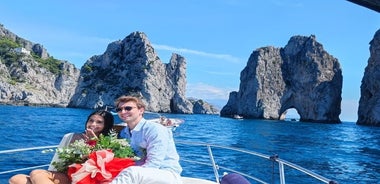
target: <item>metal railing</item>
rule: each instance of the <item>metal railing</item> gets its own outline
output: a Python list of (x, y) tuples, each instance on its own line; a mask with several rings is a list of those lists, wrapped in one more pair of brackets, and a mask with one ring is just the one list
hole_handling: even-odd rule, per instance
[[(253, 180), (256, 182), (266, 184), (270, 183), (251, 175), (226, 167), (217, 164), (215, 160), (215, 156), (212, 152), (213, 149), (218, 148), (226, 150), (230, 150), (251, 155), (257, 157), (270, 161), (274, 164), (278, 164), (279, 183), (286, 184), (285, 169), (284, 165), (292, 168), (313, 178), (314, 178), (322, 183), (333, 184), (337, 184), (337, 182), (322, 176), (314, 172), (304, 168), (298, 165), (279, 158), (278, 155), (272, 155), (272, 156), (252, 151), (242, 149), (238, 148), (218, 145), (205, 143), (195, 142), (175, 141), (177, 145), (183, 145), (202, 146), (207, 148), (211, 164), (206, 162), (201, 162), (193, 160), (180, 158), (182, 161), (211, 166), (213, 167), (216, 182), (219, 183), (220, 180), (219, 175), (219, 170), (223, 169), (224, 170), (232, 172), (237, 173), (245, 177)], [(273, 184), (278, 182), (272, 181)]]
[[(15, 149), (7, 150), (0, 150), (0, 154), (8, 154), (20, 152), (36, 150), (40, 150), (56, 148), (59, 146), (57, 145), (54, 145), (50, 146), (42, 146), (26, 148)], [(29, 167), (27, 167), (16, 169), (4, 171), (0, 171), (0, 175), (3, 174), (11, 173), (16, 172), (27, 170), (32, 170), (34, 169), (46, 167), (50, 165), (51, 164), (43, 164), (45, 165), (40, 165)]]
[[(218, 164), (215, 160), (213, 152), (213, 149), (217, 148), (226, 150), (230, 150), (251, 155), (257, 157), (265, 159), (270, 161), (274, 164), (278, 164), (278, 169), (279, 179), (281, 184), (286, 184), (286, 179), (285, 174), (286, 174), (284, 166), (288, 166), (317, 180), (323, 183), (332, 184), (337, 184), (337, 182), (333, 180), (329, 179), (309, 170), (302, 167), (298, 165), (279, 158), (276, 154), (272, 156), (263, 154), (258, 152), (251, 151), (238, 148), (205, 143), (195, 142), (176, 141), (177, 147), (178, 145), (191, 146), (199, 146), (207, 148), (208, 153), (209, 161), (199, 161), (192, 159), (188, 159), (181, 157), (181, 160), (186, 162), (209, 166), (213, 168), (216, 183), (220, 183), (220, 178), (219, 171), (222, 169), (231, 172), (239, 174), (245, 177), (260, 183), (266, 184), (270, 183), (263, 180), (258, 177), (233, 169)], [(26, 148), (7, 150), (0, 150), (0, 154), (6, 154), (26, 151), (35, 150), (40, 150), (56, 148), (59, 145), (55, 145), (51, 146), (43, 146)], [(4, 171), (0, 171), (0, 175), (15, 172), (45, 167), (49, 166), (49, 164), (44, 164), (46, 165), (41, 165), (10, 170)]]

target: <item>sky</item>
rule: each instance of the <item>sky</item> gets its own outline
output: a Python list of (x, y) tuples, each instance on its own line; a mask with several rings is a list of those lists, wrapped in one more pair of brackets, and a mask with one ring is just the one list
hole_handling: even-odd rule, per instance
[[(43, 0), (27, 1), (3, 0), (0, 5), (0, 23), (7, 29), (26, 40), (43, 45), (50, 55), (57, 59), (68, 61), (80, 69), (91, 56), (103, 54), (110, 42), (121, 40), (133, 32), (140, 31), (145, 33), (163, 63), (168, 63), (172, 53), (178, 53), (187, 59), (187, 85), (186, 96), (203, 99), (219, 108), (225, 106), (230, 92), (239, 90), (240, 80), (240, 73), (246, 65), (250, 54), (256, 49), (268, 46), (285, 47), (290, 38), (297, 35), (306, 36), (315, 35), (318, 42), (322, 44), (325, 50), (340, 62), (343, 74), (342, 109), (340, 117), (341, 121), (356, 122), (361, 82), (369, 56), (369, 43), (380, 26), (380, 14), (376, 12), (344, 0), (174, 0), (141, 0), (137, 1), (123, 0), (69, 0), (61, 1)], [(297, 114), (294, 110), (287, 115)]]

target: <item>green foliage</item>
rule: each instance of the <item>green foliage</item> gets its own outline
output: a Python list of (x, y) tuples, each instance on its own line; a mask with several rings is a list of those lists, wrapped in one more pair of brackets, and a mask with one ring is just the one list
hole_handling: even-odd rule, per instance
[(0, 50), (2, 50), (3, 49), (8, 51), (15, 48), (20, 47), (21, 47), (21, 46), (12, 40), (8, 38), (4, 37), (1, 37), (0, 40)]
[(14, 52), (9, 52), (5, 53), (6, 54), (0, 56), (1, 57), (4, 59), (6, 66), (9, 66), (13, 64), (16, 64), (19, 59), (21, 58), (21, 54), (18, 54)]
[(16, 85), (17, 83), (21, 83), (25, 82), (25, 79), (16, 77), (12, 77), (7, 79), (7, 83), (11, 84), (12, 85)]
[(110, 136), (106, 136), (100, 135), (96, 145), (94, 149), (97, 150), (108, 149), (113, 150), (113, 152), (117, 158), (130, 158), (134, 157), (134, 153), (129, 144), (125, 139), (118, 139), (116, 134), (111, 134)]
[(10, 52), (15, 48), (19, 47), (21, 46), (9, 38), (1, 37), (0, 40), (0, 57), (5, 60), (5, 64), (9, 66), (11, 64), (17, 61), (18, 57), (18, 54), (14, 52)]
[(89, 145), (83, 140), (76, 140), (75, 142), (64, 148), (58, 148), (57, 151), (58, 156), (59, 160), (58, 162), (53, 162), (52, 165), (60, 172), (67, 172), (68, 166), (74, 163), (84, 163), (87, 158), (87, 155), (90, 154), (92, 149), (90, 145)]
[(60, 67), (60, 66), (62, 63), (62, 62), (52, 57), (46, 58), (48, 59), (43, 59), (38, 56), (34, 54), (32, 54), (34, 59), (39, 63), (40, 67), (46, 68), (47, 69), (54, 74), (59, 74), (61, 72)]
[(85, 66), (84, 64), (84, 70), (85, 68), (86, 72), (92, 72), (92, 70), (91, 65), (90, 67), (87, 63)]
[[(58, 148), (57, 153), (60, 160), (51, 164), (60, 172), (67, 172), (68, 166), (75, 163), (84, 163), (88, 158), (89, 154), (95, 151), (104, 150), (112, 150), (115, 158), (128, 158), (139, 159), (135, 155), (127, 140), (125, 139), (118, 139), (116, 132), (112, 131), (109, 136), (105, 136), (101, 134), (98, 139), (86, 141), (82, 139), (83, 140), (77, 140), (73, 143), (68, 146), (62, 148)], [(95, 142), (95, 145), (92, 145), (92, 142)]]
[(35, 89), (36, 89), (36, 88), (29, 84), (25, 84), (25, 88), (30, 90)]
[(17, 83), (17, 81), (13, 79), (8, 79), (8, 81), (7, 82), (12, 85), (16, 85)]
[[(1, 37), (0, 40), (0, 57), (4, 60), (6, 65), (9, 66), (13, 63), (15, 63), (24, 55), (19, 53), (14, 52), (10, 52), (15, 48), (22, 47), (22, 45), (10, 39), (5, 37)], [(38, 56), (32, 52), (31, 55), (33, 56), (34, 60), (38, 62), (40, 67), (46, 68), (48, 70), (54, 74), (58, 74), (61, 72), (60, 69), (61, 61), (57, 60), (52, 57), (46, 58), (48, 59), (43, 59)]]

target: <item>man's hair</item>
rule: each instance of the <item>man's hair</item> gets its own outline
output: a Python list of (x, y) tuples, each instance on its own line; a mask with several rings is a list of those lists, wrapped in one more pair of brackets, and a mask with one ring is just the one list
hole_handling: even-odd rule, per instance
[(136, 97), (123, 95), (124, 96), (119, 97), (115, 102), (115, 106), (116, 108), (119, 107), (120, 102), (121, 103), (134, 102), (139, 109), (142, 108), (146, 109), (145, 108), (145, 105), (140, 98)]

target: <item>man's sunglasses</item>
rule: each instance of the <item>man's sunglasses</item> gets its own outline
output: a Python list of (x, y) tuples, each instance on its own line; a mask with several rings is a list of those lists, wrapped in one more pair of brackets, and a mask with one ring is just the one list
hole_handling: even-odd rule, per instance
[(114, 109), (117, 111), (115, 112), (121, 112), (122, 110), (129, 111), (130, 111), (134, 108), (138, 108), (136, 107), (127, 106), (123, 107)]

